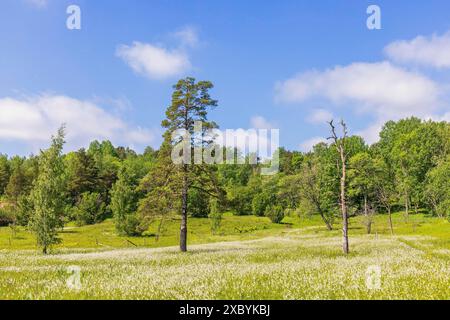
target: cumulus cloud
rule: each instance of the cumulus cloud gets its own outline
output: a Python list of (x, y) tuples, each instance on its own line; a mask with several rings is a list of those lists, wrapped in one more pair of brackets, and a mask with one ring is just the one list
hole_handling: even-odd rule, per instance
[[(443, 85), (436, 82), (422, 74), (405, 69), (385, 61), (376, 63), (355, 63), (345, 66), (339, 66), (323, 71), (310, 71), (299, 74), (276, 85), (276, 99), (281, 102), (294, 103), (301, 103), (315, 99), (324, 100), (332, 106), (336, 108), (346, 107), (355, 114), (368, 116), (373, 121), (364, 129), (355, 133), (362, 136), (371, 144), (379, 139), (378, 135), (383, 123), (388, 120), (395, 120), (406, 117), (415, 116), (426, 119), (433, 115), (438, 115), (446, 105), (444, 99), (449, 90)], [(312, 123), (321, 122), (325, 119), (329, 120), (333, 115), (324, 110), (317, 110), (306, 120)], [(322, 141), (316, 137), (302, 143), (301, 148), (308, 151), (313, 144)]]
[(173, 77), (178, 76), (190, 70), (192, 66), (188, 52), (192, 48), (196, 47), (200, 41), (196, 31), (193, 27), (189, 26), (181, 29), (169, 35), (175, 39), (177, 43), (173, 49), (160, 44), (144, 43), (136, 41), (130, 45), (120, 44), (116, 51), (116, 55), (126, 62), (136, 73), (152, 79), (160, 80)]
[(338, 66), (332, 69), (321, 72), (313, 71), (300, 74), (295, 77), (277, 84), (277, 100), (288, 102), (302, 102), (314, 97), (324, 98), (335, 104), (351, 104), (360, 112), (365, 112), (385, 117), (400, 117), (429, 112), (431, 108), (437, 108), (439, 104), (440, 89), (438, 84), (424, 76), (392, 65), (388, 61), (378, 63), (356, 63), (346, 66)]
[(264, 117), (260, 116), (255, 116), (251, 118), (250, 123), (253, 128), (258, 129), (271, 129), (275, 128), (274, 124), (265, 119)]
[(334, 116), (331, 112), (324, 109), (315, 109), (307, 118), (306, 120), (310, 123), (317, 124), (323, 124), (323, 123), (331, 121), (334, 117)]
[(403, 40), (394, 42), (385, 47), (384, 51), (387, 56), (394, 61), (407, 64), (414, 64), (426, 66), (430, 66), (436, 68), (450, 68), (450, 31), (445, 34), (441, 35), (432, 34), (434, 35), (427, 37), (423, 36), (419, 36), (411, 40)]
[(158, 46), (150, 44), (138, 42), (134, 42), (131, 46), (125, 45), (120, 45), (116, 52), (117, 56), (121, 58), (137, 73), (145, 76), (151, 79), (164, 79), (176, 76), (190, 69), (191, 65), (189, 58), (185, 52), (177, 49), (171, 50)]
[(370, 125), (366, 128), (359, 131), (355, 132), (355, 136), (356, 135), (363, 137), (366, 143), (371, 144), (376, 143), (379, 139), (379, 134), (382, 128), (385, 121), (384, 121), (379, 120), (374, 123)]
[(314, 137), (304, 141), (300, 144), (300, 150), (304, 152), (307, 152), (312, 151), (313, 147), (318, 144), (320, 143), (327, 142), (327, 140), (323, 137)]
[(84, 101), (65, 96), (51, 95), (42, 95), (28, 98), (18, 99), (8, 97), (0, 99), (0, 140), (11, 141), (21, 141), (30, 145), (42, 147), (48, 142), (51, 135), (55, 133), (60, 124), (66, 123), (68, 148), (72, 150), (86, 146), (93, 139), (103, 140), (108, 139), (117, 144), (134, 145), (145, 145), (150, 143), (155, 139), (152, 130), (131, 125), (124, 121), (118, 116), (107, 111), (90, 101)]

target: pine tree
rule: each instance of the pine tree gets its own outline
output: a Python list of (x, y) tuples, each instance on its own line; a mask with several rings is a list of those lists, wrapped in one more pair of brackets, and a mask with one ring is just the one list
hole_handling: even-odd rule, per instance
[[(214, 166), (192, 163), (192, 155), (183, 155), (184, 161), (180, 164), (174, 164), (171, 158), (172, 150), (181, 143), (191, 143), (189, 147), (191, 151), (198, 147), (203, 147), (212, 141), (205, 141), (194, 135), (195, 124), (202, 123), (202, 135), (209, 129), (218, 127), (214, 122), (208, 121), (207, 116), (209, 110), (217, 105), (217, 101), (210, 97), (209, 90), (213, 88), (213, 84), (208, 81), (202, 81), (196, 82), (194, 78), (180, 79), (174, 87), (171, 104), (166, 111), (166, 119), (162, 122), (162, 126), (167, 129), (164, 135), (164, 142), (158, 153), (158, 161), (153, 171), (141, 183), (141, 188), (147, 192), (147, 196), (141, 201), (140, 210), (144, 215), (154, 216), (158, 211), (163, 212), (171, 211), (180, 208), (181, 214), (180, 237), (180, 251), (187, 251), (187, 235), (188, 201), (189, 191), (194, 188), (200, 190), (209, 196), (218, 196), (222, 194), (217, 186), (216, 179), (216, 174)], [(181, 129), (191, 137), (192, 141), (182, 141), (182, 137), (175, 137), (171, 135)]]

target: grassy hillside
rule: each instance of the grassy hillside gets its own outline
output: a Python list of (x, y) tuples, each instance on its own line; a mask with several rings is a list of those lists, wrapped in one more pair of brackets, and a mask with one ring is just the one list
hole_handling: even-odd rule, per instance
[[(279, 235), (296, 228), (304, 228), (303, 232), (318, 233), (325, 237), (341, 235), (339, 222), (335, 223), (335, 231), (327, 231), (319, 217), (315, 216), (305, 218), (293, 217), (285, 217), (282, 224), (273, 224), (267, 217), (245, 216), (235, 216), (229, 213), (224, 215), (221, 228), (215, 235), (211, 233), (209, 220), (205, 218), (189, 218), (189, 243), (196, 244), (224, 241), (249, 240), (272, 235)], [(58, 252), (64, 249), (105, 249), (135, 247), (160, 247), (177, 245), (179, 240), (179, 226), (180, 222), (178, 217), (174, 217), (163, 224), (162, 235), (158, 238), (156, 237), (157, 225), (153, 224), (145, 235), (140, 237), (126, 237), (118, 236), (111, 219), (99, 224), (80, 227), (70, 224), (60, 234), (62, 242), (54, 248), (54, 252)], [(444, 219), (433, 218), (424, 214), (410, 215), (408, 222), (405, 222), (403, 215), (399, 213), (393, 216), (395, 233), (409, 235), (426, 235), (434, 237), (436, 242), (450, 240), (450, 224)], [(8, 227), (1, 227), (0, 232), (0, 250), (28, 250), (37, 249), (34, 236), (24, 228), (18, 227), (14, 230)], [(378, 214), (373, 225), (372, 235), (379, 234), (389, 234), (387, 216)], [(350, 235), (365, 235), (365, 229), (361, 217), (350, 218)]]

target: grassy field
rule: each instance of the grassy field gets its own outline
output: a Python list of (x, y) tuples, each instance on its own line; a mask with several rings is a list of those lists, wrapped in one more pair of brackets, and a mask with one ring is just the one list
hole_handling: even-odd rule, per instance
[[(0, 299), (214, 299), (450, 299), (450, 224), (447, 220), (428, 217), (422, 214), (411, 216), (406, 224), (401, 213), (394, 216), (395, 236), (389, 234), (386, 215), (377, 215), (372, 235), (366, 235), (361, 219), (352, 217), (350, 227), (350, 255), (346, 257), (341, 252), (341, 242), (339, 226), (333, 231), (327, 231), (317, 217), (304, 219), (287, 217), (281, 225), (272, 224), (267, 218), (248, 216), (241, 217), (226, 215), (220, 233), (211, 235), (208, 219), (190, 219), (189, 230), (190, 252), (183, 254), (177, 251), (179, 220), (166, 222), (163, 235), (157, 242), (152, 228), (147, 237), (129, 238), (116, 236), (111, 220), (95, 226), (78, 227), (68, 226), (61, 235), (63, 243), (53, 249), (52, 255), (44, 256), (37, 252), (34, 238), (25, 229), (14, 231), (9, 228), (0, 228)], [(366, 283), (373, 276), (370, 270), (379, 270), (379, 288)], [(69, 273), (70, 268), (80, 269), (79, 287), (75, 277)]]

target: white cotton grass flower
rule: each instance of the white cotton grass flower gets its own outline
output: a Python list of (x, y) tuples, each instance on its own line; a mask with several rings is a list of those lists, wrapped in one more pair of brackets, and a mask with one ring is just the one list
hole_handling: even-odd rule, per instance
[[(177, 247), (148, 249), (125, 249), (95, 252), (69, 252), (48, 256), (39, 255), (30, 251), (1, 251), (0, 256), (0, 299), (221, 299), (450, 299), (450, 267), (447, 257), (431, 256), (425, 251), (426, 246), (419, 248), (408, 245), (408, 241), (426, 243), (422, 237), (394, 237), (380, 236), (377, 240), (368, 236), (356, 236), (351, 238), (351, 252), (349, 256), (342, 255), (340, 250), (341, 238), (289, 232), (281, 236), (245, 241), (192, 245), (188, 254), (180, 254)], [(367, 270), (371, 266), (379, 266), (381, 271), (380, 288), (372, 290), (366, 286)], [(80, 270), (80, 286), (75, 290), (67, 286), (67, 269), (71, 266), (78, 266)]]

